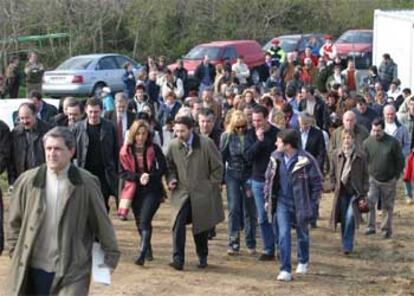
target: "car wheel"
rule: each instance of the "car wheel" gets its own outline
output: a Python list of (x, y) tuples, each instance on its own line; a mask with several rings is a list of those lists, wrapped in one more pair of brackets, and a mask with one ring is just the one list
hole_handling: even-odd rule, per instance
[(252, 70), (250, 77), (252, 84), (257, 85), (260, 81), (260, 73), (258, 69), (256, 68)]
[(94, 87), (91, 95), (97, 97), (95, 98), (99, 98), (102, 92), (103, 87), (107, 86), (106, 85), (105, 83), (99, 82), (101, 83), (97, 83)]

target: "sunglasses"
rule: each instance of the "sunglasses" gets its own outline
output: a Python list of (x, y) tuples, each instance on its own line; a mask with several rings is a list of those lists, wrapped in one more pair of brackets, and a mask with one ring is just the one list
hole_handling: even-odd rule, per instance
[(240, 130), (241, 129), (245, 129), (246, 127), (246, 125), (242, 125), (244, 126), (236, 126), (235, 129)]

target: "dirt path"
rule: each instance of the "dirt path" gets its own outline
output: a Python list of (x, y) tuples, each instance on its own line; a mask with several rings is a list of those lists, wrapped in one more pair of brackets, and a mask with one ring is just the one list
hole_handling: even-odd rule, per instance
[[(251, 256), (243, 248), (240, 256), (230, 257), (226, 255), (227, 244), (226, 223), (219, 224), (218, 235), (209, 245), (209, 268), (200, 271), (196, 266), (197, 262), (191, 233), (187, 231), (187, 250), (185, 272), (177, 272), (168, 267), (171, 255), (171, 236), (169, 224), (169, 204), (163, 204), (155, 217), (154, 226), (153, 245), (155, 260), (147, 263), (143, 268), (133, 264), (134, 257), (137, 253), (138, 238), (133, 220), (123, 222), (113, 219), (122, 253), (121, 261), (113, 276), (113, 284), (108, 287), (92, 284), (91, 295), (220, 295), (336, 295), (414, 295), (414, 206), (406, 206), (401, 196), (397, 201), (394, 224), (395, 231), (393, 240), (384, 240), (378, 235), (367, 238), (362, 233), (365, 228), (363, 224), (357, 235), (355, 253), (347, 257), (341, 254), (339, 233), (333, 233), (328, 227), (328, 221), (331, 205), (331, 195), (325, 194), (321, 204), (321, 218), (318, 229), (311, 231), (311, 254), (310, 273), (304, 277), (297, 277), (290, 283), (281, 283), (276, 281), (278, 262), (258, 262), (256, 258)], [(9, 266), (9, 259), (3, 255), (0, 259), (0, 291), (2, 291)], [(293, 267), (296, 266), (296, 252), (294, 248)]]

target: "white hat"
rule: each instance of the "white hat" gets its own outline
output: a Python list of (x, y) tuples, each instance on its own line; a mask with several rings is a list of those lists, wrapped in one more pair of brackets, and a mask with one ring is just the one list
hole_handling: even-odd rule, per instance
[(102, 92), (104, 92), (108, 94), (112, 93), (111, 92), (111, 89), (107, 86), (106, 86), (102, 88)]

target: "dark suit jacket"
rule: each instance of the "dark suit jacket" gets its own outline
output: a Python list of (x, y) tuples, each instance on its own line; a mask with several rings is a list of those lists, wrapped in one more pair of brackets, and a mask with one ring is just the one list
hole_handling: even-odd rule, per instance
[[(113, 122), (116, 128), (117, 124), (117, 118), (116, 111), (107, 111), (106, 113), (105, 111), (104, 118), (105, 118)], [(130, 111), (128, 111), (126, 112), (127, 116), (127, 129), (129, 129), (136, 118), (136, 114)]]
[(319, 168), (322, 170), (325, 157), (326, 153), (326, 150), (324, 138), (322, 131), (314, 127), (310, 127), (310, 128), (307, 141), (305, 147), (303, 147), (305, 151), (309, 152), (317, 161), (319, 165)]
[(52, 122), (54, 117), (55, 116), (59, 113), (58, 112), (57, 108), (53, 105), (49, 104), (44, 101), (43, 102), (43, 106), (41, 111), (40, 114), (41, 119), (48, 122)]
[[(118, 132), (117, 129), (118, 129), (117, 124), (117, 116), (116, 111), (107, 111), (106, 113), (105, 111), (104, 118), (105, 118), (111, 121), (114, 125), (116, 129), (116, 132)], [(128, 111), (126, 112), (127, 116), (127, 129), (129, 129), (136, 118), (136, 114), (130, 111)], [(119, 153), (119, 149), (122, 147), (123, 143), (117, 143), (118, 147), (118, 151)]]
[[(314, 112), (314, 116), (318, 127), (327, 131), (329, 127), (329, 115), (325, 102), (320, 98), (316, 96), (315, 95), (316, 102)], [(307, 101), (306, 99), (302, 99), (299, 104), (299, 111), (306, 111)]]

